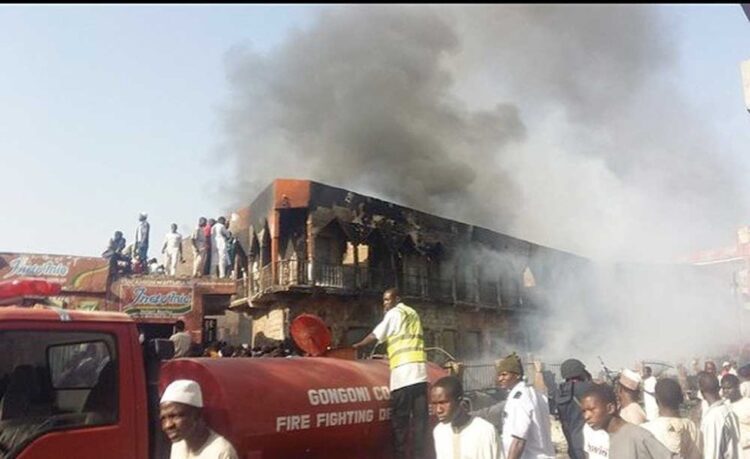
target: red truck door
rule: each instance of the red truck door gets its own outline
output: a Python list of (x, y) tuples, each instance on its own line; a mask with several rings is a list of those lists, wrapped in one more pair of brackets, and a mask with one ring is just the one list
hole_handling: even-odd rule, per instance
[[(140, 348), (133, 323), (66, 320), (52, 321), (23, 320), (15, 321), (0, 317), (0, 436), (0, 456), (9, 459), (39, 459), (62, 458), (93, 459), (147, 459), (148, 444), (145, 380)], [(32, 316), (50, 311), (27, 311)]]

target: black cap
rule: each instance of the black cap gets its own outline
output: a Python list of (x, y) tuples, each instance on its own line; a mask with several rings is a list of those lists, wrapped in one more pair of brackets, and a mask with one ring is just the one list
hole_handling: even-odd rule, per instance
[(586, 373), (585, 365), (580, 361), (576, 359), (568, 359), (561, 364), (560, 370), (562, 378), (566, 380), (572, 378), (579, 377), (583, 377)]

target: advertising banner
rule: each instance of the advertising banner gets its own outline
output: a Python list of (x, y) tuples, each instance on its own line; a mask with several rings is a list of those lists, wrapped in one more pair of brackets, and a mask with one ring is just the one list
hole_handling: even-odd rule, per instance
[(109, 262), (103, 258), (19, 253), (0, 253), (0, 280), (11, 280), (17, 278), (42, 278), (61, 283), (63, 292), (81, 292), (102, 293), (106, 292), (109, 269)]
[(120, 287), (120, 297), (121, 310), (134, 318), (147, 318), (176, 319), (192, 311), (193, 305), (193, 285), (181, 283), (161, 283), (157, 284), (143, 283), (134, 284), (122, 283)]

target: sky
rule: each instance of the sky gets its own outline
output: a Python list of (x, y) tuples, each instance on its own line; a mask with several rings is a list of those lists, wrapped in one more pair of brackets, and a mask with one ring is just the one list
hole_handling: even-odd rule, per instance
[(5, 222), (0, 250), (97, 256), (104, 250), (113, 232), (119, 229), (132, 241), (139, 212), (147, 212), (152, 226), (152, 245), (159, 244), (170, 223), (177, 222), (183, 234), (191, 229), (199, 216), (218, 216), (227, 204), (219, 193), (229, 165), (217, 161), (220, 130), (218, 115), (225, 98), (224, 54), (233, 46), (244, 43), (263, 50), (273, 47), (290, 28), (304, 25), (312, 7), (278, 6), (39, 6), (0, 6), (0, 101), (0, 154), (6, 197), (0, 206)]
[[(148, 212), (154, 246), (160, 244), (171, 222), (177, 223), (183, 235), (189, 232), (199, 216), (226, 215), (232, 202), (225, 186), (236, 177), (235, 163), (220, 151), (226, 140), (222, 114), (233, 103), (227, 65), (228, 54), (239, 45), (261, 54), (272, 53), (296, 31), (310, 27), (323, 6), (169, 5), (64, 5), (0, 6), (0, 172), (5, 192), (0, 208), (4, 223), (0, 228), (0, 251), (66, 254), (98, 256), (115, 230), (120, 230), (132, 241), (139, 212)], [(716, 154), (732, 157), (732, 167), (750, 170), (750, 161), (744, 155), (750, 145), (750, 116), (744, 107), (739, 68), (741, 60), (750, 59), (750, 25), (739, 5), (668, 5), (663, 7), (678, 51), (674, 83), (695, 116), (723, 138), (726, 150)], [(735, 227), (725, 227), (725, 236), (696, 241), (698, 245), (709, 247), (732, 245)], [(744, 210), (750, 184), (741, 184), (736, 205)], [(300, 176), (299, 171), (291, 169), (284, 176)], [(689, 135), (676, 127), (674, 136)], [(750, 224), (749, 216), (735, 225)], [(691, 228), (674, 228), (677, 233)]]

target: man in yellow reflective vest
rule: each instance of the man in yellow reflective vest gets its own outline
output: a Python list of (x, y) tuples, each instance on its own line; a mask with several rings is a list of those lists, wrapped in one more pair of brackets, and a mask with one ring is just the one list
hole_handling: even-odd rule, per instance
[[(424, 349), (423, 333), (420, 319), (416, 311), (402, 303), (398, 290), (393, 288), (386, 291), (383, 296), (384, 319), (374, 328), (372, 333), (353, 346), (356, 350), (376, 342), (386, 342), (391, 372), (390, 377), (390, 392), (391, 420), (394, 437), (395, 458), (400, 459), (414, 458), (423, 459), (428, 432), (428, 414), (426, 357)], [(414, 420), (414, 456), (407, 456), (407, 439), (409, 430), (410, 418)]]

